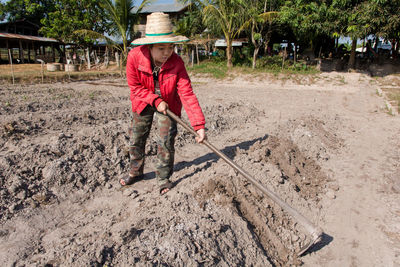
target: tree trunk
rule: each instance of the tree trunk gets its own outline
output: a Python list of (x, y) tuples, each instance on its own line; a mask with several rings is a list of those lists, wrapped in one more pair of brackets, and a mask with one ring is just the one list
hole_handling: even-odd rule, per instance
[(126, 62), (127, 60), (128, 55), (128, 51), (127, 46), (128, 48), (127, 42), (125, 39), (123, 43), (124, 47), (123, 50), (124, 48), (124, 57), (123, 61)]
[(391, 41), (392, 48), (391, 51), (393, 59), (397, 59), (398, 49), (398, 41), (394, 39), (392, 40)]
[(62, 63), (66, 62), (64, 61), (65, 55), (65, 50), (64, 52), (60, 46), (59, 44), (57, 47), (56, 45), (56, 50), (58, 51), (59, 57), (59, 61), (57, 62)]
[(296, 43), (294, 43), (294, 66), (296, 66), (297, 60), (297, 54)]
[(194, 49), (191, 48), (191, 66), (193, 69), (194, 63)]
[(117, 65), (117, 67), (120, 67), (120, 63), (119, 54), (118, 52), (115, 52), (115, 58)]
[(63, 53), (63, 61), (65, 58), (65, 62), (64, 61), (60, 63), (67, 63), (66, 62), (66, 46), (64, 43), (63, 47), (63, 51), (62, 49)]
[(255, 69), (256, 65), (257, 56), (259, 51), (260, 46), (258, 41), (254, 38), (255, 25), (255, 21), (253, 21), (252, 26), (251, 32), (251, 36), (252, 42), (255, 48), (253, 53), (253, 57), (252, 68)]
[(258, 54), (260, 46), (255, 46), (254, 52), (253, 53), (253, 57), (252, 68), (255, 69), (256, 67), (256, 61)]
[(350, 57), (348, 65), (349, 69), (354, 69), (355, 65), (355, 60), (356, 50), (357, 40), (355, 37), (352, 41), (352, 44)]
[(338, 42), (339, 38), (335, 38), (335, 53), (337, 53), (338, 46)]
[(198, 48), (198, 44), (196, 44), (196, 51), (197, 61), (197, 65), (199, 65), (199, 55)]
[(109, 64), (109, 59), (108, 50), (108, 46), (105, 47), (104, 64), (106, 68), (107, 68)]
[(365, 48), (365, 44), (366, 38), (363, 38), (362, 49), (362, 55), (363, 59), (365, 59), (366, 53), (367, 52), (363, 50), (367, 50)]
[(268, 48), (272, 33), (272, 25), (270, 21), (268, 24), (268, 29), (266, 34), (265, 35), (264, 40), (265, 38), (264, 49), (264, 54), (267, 54), (268, 52)]
[(282, 70), (284, 67), (284, 65), (287, 54), (287, 48), (285, 45), (284, 52), (282, 58)]
[(231, 39), (227, 39), (226, 41), (227, 45), (226, 51), (227, 61), (227, 67), (229, 68), (233, 67), (232, 58), (232, 41)]
[(87, 48), (87, 53), (86, 51), (87, 59), (87, 67), (89, 71), (91, 68), (90, 54), (90, 50), (91, 49)]

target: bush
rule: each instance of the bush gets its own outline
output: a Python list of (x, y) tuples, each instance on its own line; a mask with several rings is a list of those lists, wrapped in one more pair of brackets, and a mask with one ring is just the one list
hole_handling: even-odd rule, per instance
[(215, 60), (211, 60), (209, 61), (204, 61), (199, 65), (195, 64), (192, 69), (192, 67), (188, 67), (188, 70), (197, 73), (205, 73), (210, 74), (216, 78), (219, 79), (225, 78), (227, 71), (226, 60), (218, 62), (213, 61)]
[(256, 68), (260, 68), (258, 69), (264, 68), (273, 71), (280, 71), (282, 67), (282, 59), (280, 56), (276, 55), (274, 56), (265, 56), (257, 59), (256, 64)]

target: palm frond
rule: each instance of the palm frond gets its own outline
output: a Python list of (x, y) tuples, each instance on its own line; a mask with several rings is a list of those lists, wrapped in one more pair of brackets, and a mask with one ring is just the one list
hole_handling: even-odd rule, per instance
[(104, 40), (107, 44), (108, 46), (113, 47), (119, 50), (121, 50), (121, 48), (115, 41), (108, 37), (104, 35), (94, 31), (85, 29), (81, 29), (83, 30), (77, 30), (72, 33), (74, 34), (81, 37), (86, 37), (95, 40)]
[(274, 19), (278, 18), (279, 14), (279, 12), (275, 11), (269, 11), (271, 12), (266, 12), (259, 15), (259, 17), (263, 19), (266, 23), (267, 20), (269, 23), (273, 22)]

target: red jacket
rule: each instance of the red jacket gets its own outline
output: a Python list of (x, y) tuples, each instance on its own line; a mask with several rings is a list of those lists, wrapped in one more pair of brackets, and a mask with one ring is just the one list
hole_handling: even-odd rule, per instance
[(177, 115), (181, 116), (182, 103), (189, 118), (192, 127), (196, 130), (204, 128), (205, 123), (205, 119), (199, 104), (197, 98), (193, 92), (189, 78), (182, 59), (174, 52), (162, 67), (159, 74), (159, 82), (161, 95), (162, 99), (155, 93), (154, 82), (153, 78), (149, 48), (145, 45), (139, 46), (130, 51), (128, 57), (126, 71), (128, 84), (131, 92), (130, 97), (132, 104), (132, 111), (140, 114), (148, 104), (155, 107), (162, 101), (167, 102), (170, 110)]

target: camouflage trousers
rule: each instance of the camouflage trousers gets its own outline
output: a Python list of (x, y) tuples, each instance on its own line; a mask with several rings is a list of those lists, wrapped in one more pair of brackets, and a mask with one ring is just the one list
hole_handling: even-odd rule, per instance
[(156, 134), (157, 150), (156, 175), (159, 184), (165, 183), (173, 173), (173, 167), (175, 150), (174, 148), (175, 138), (177, 134), (177, 127), (176, 122), (169, 117), (156, 111), (152, 106), (147, 106), (140, 115), (132, 111), (132, 117), (129, 130), (130, 142), (130, 147), (129, 151), (130, 157), (130, 168), (129, 175), (135, 177), (143, 175), (143, 170), (145, 159), (145, 144), (150, 132), (153, 120), (155, 116), (158, 130)]

